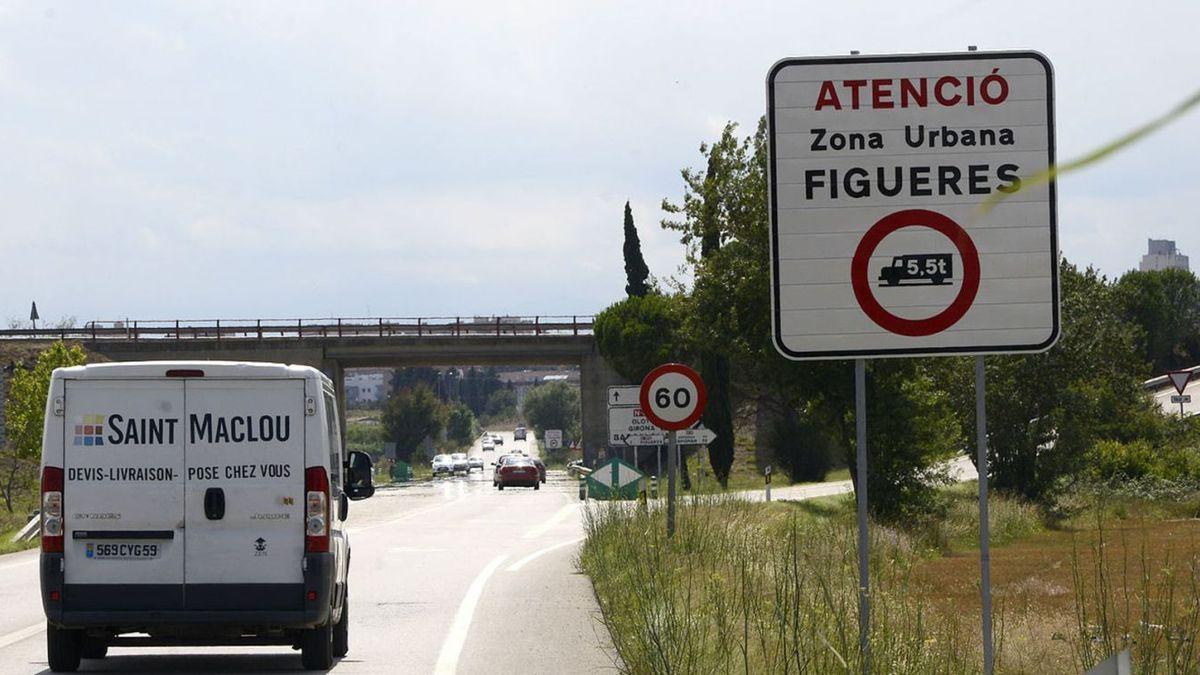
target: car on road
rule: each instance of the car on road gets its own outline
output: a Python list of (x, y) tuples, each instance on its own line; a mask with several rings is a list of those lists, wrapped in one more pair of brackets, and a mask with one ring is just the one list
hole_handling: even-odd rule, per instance
[(482, 457), (476, 455), (468, 458), (469, 470), (473, 470), (478, 469), (482, 472), (484, 468), (484, 462)]
[(503, 437), (499, 434), (491, 434), (491, 439), (495, 445), (503, 445), (504, 441)]
[(278, 364), (199, 361), (96, 364), (56, 369), (51, 376), (42, 441), (40, 591), (45, 616), (48, 665), (53, 672), (75, 672), (83, 659), (100, 659), (114, 646), (288, 645), (298, 648), (304, 669), (325, 671), (348, 652), (350, 540), (344, 526), (350, 502), (372, 496), (370, 456), (342, 448), (334, 383), (316, 368)]
[(454, 473), (460, 473), (465, 474), (469, 473), (470, 467), (467, 455), (464, 453), (454, 453), (450, 455)]
[(539, 473), (539, 478), (540, 482), (544, 484), (546, 481), (546, 468), (544, 463), (538, 458), (534, 457), (530, 458), (538, 469)]
[(522, 441), (527, 439), (527, 431), (526, 427), (522, 426), (517, 426), (514, 431), (514, 440), (522, 440)]
[(540, 487), (539, 469), (529, 457), (511, 456), (504, 463), (497, 466), (494, 475), (494, 485), (500, 490), (513, 486), (533, 487), (537, 491)]
[(434, 457), (431, 465), (433, 476), (448, 475), (452, 476), (455, 472), (454, 462), (450, 455), (444, 454), (439, 454)]
[(490, 452), (495, 450), (495, 446), (494, 442), (489, 435), (486, 434), (482, 437), (481, 444), (482, 451), (486, 452)]

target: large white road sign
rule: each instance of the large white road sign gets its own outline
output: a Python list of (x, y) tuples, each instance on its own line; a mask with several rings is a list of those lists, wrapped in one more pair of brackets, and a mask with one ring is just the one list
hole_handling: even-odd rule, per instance
[(773, 66), (768, 77), (774, 338), (779, 352), (793, 359), (1040, 351), (1055, 343), (1059, 328), (1055, 182), (1030, 180), (1055, 162), (1052, 68), (1046, 58), (1034, 52), (970, 53), (955, 54), (787, 59)]

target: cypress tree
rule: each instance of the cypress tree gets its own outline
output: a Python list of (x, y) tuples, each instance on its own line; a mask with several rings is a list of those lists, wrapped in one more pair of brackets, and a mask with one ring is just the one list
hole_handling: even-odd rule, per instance
[(627, 200), (624, 213), (624, 242), (623, 249), (625, 269), (627, 277), (626, 293), (631, 297), (645, 297), (648, 292), (647, 279), (649, 275), (649, 271), (642, 254), (640, 240), (634, 223), (630, 205)]

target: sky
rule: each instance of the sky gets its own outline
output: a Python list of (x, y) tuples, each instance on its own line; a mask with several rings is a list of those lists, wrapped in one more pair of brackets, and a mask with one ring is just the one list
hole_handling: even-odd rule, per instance
[[(662, 201), (682, 197), (681, 168), (702, 165), (698, 147), (734, 120), (748, 133), (765, 110), (765, 77), (772, 64), (783, 57), (865, 53), (1038, 49), (1055, 67), (1059, 158), (1076, 157), (1160, 114), (1200, 88), (1200, 2), (1051, 1), (809, 2), (488, 2), (473, 3), (240, 2), (0, 3), (0, 241), (3, 247), (0, 318), (24, 319), (34, 299), (44, 320), (373, 317), (593, 314), (624, 295), (621, 213), (630, 200), (651, 272), (660, 277), (679, 275), (685, 254), (676, 234), (660, 228)], [(1059, 181), (1061, 253), (1114, 277), (1137, 265), (1148, 237), (1172, 239), (1200, 267), (1200, 110), (1125, 151)]]

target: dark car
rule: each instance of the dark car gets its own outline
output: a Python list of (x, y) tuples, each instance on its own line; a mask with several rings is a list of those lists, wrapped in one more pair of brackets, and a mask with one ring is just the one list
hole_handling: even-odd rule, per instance
[(546, 468), (544, 463), (540, 459), (535, 457), (536, 458), (530, 458), (537, 468), (539, 472), (539, 479), (541, 483), (546, 483)]
[(540, 487), (540, 472), (533, 460), (525, 457), (514, 457), (510, 458), (495, 468), (494, 483), (499, 490), (503, 490), (505, 487), (514, 486), (533, 487), (537, 491)]

